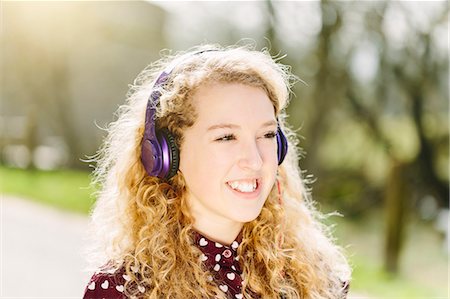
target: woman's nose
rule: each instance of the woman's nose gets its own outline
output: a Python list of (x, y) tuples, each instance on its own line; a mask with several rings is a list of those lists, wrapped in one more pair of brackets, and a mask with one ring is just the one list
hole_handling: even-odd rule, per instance
[(258, 145), (255, 139), (255, 141), (246, 142), (242, 147), (241, 150), (238, 166), (244, 169), (254, 170), (258, 170), (262, 167), (263, 163), (263, 161)]

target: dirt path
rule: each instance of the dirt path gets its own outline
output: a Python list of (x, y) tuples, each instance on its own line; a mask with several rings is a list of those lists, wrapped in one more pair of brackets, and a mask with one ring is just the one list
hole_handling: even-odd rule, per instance
[(35, 298), (81, 298), (86, 283), (90, 275), (82, 271), (86, 264), (81, 254), (84, 233), (88, 223), (87, 217), (58, 210), (37, 204), (31, 201), (8, 196), (1, 195), (0, 216), (0, 228), (1, 236), (0, 247), (1, 251), (0, 298), (16, 298), (20, 297)]

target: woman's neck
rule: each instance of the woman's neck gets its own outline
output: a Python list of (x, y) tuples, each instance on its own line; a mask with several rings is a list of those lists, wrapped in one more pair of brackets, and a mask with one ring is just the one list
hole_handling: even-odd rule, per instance
[(209, 239), (213, 241), (218, 242), (224, 245), (229, 245), (236, 239), (240, 232), (243, 226), (243, 223), (228, 221), (223, 222), (219, 221), (209, 221), (203, 217), (195, 221), (194, 226), (195, 230)]

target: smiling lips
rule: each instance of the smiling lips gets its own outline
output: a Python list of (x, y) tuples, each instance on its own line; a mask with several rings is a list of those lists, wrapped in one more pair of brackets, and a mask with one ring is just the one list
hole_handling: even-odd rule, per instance
[(226, 182), (228, 186), (235, 191), (242, 193), (252, 193), (256, 191), (258, 189), (259, 185), (259, 180), (255, 178), (256, 179), (252, 179), (240, 180)]

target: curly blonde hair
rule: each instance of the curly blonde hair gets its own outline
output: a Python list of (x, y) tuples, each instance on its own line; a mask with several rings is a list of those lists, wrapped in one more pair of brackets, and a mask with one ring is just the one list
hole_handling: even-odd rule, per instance
[[(284, 162), (279, 166), (277, 178), (282, 190), (281, 196), (275, 184), (257, 219), (243, 225), (242, 240), (238, 253), (243, 259), (243, 283), (242, 287), (244, 298), (249, 298), (255, 293), (265, 298), (341, 298), (343, 294), (343, 282), (350, 279), (350, 269), (339, 247), (335, 246), (327, 228), (319, 221), (322, 215), (315, 210), (304, 184), (298, 164), (299, 153), (295, 133), (286, 125), (284, 108), (288, 105), (291, 86), (295, 80), (288, 67), (280, 64), (265, 51), (255, 51), (251, 46), (236, 46), (224, 48), (217, 45), (203, 45), (186, 52), (169, 55), (146, 68), (136, 79), (128, 94), (126, 103), (118, 109), (117, 120), (108, 126), (108, 135), (95, 158), (97, 166), (94, 172), (93, 183), (100, 187), (92, 216), (92, 245), (90, 256), (95, 268), (105, 264), (123, 269), (130, 278), (125, 285), (126, 294), (131, 297), (138, 294), (138, 288), (146, 287), (145, 298), (224, 298), (224, 293), (207, 277), (211, 274), (203, 266), (200, 258), (201, 252), (193, 243), (193, 217), (189, 211), (186, 194), (186, 184), (181, 171), (168, 181), (147, 175), (140, 161), (146, 105), (154, 83), (161, 71), (171, 64), (175, 64), (169, 83), (161, 88), (161, 97), (157, 112), (157, 128), (167, 128), (173, 133), (181, 151), (183, 150), (183, 131), (194, 124), (197, 115), (191, 99), (199, 87), (208, 83), (237, 83), (262, 88), (273, 103), (280, 126), (288, 138), (289, 150)], [(198, 55), (191, 55), (195, 51), (200, 51), (205, 49), (215, 49)]]

